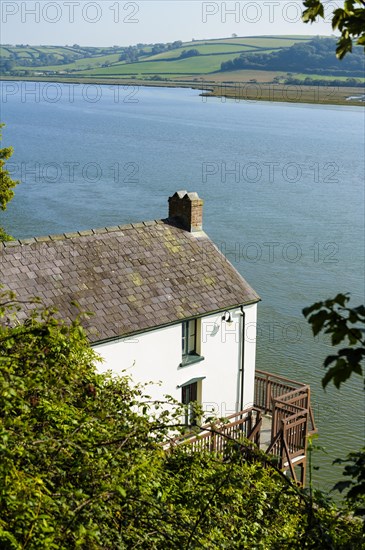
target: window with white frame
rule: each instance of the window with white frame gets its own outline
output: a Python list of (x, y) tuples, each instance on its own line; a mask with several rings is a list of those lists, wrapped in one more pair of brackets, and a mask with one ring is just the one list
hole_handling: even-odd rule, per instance
[(193, 363), (198, 362), (204, 359), (200, 354), (200, 319), (193, 319), (182, 322), (182, 361), (181, 366)]
[(190, 355), (197, 355), (196, 349), (197, 339), (196, 341), (197, 333), (197, 319), (193, 319), (188, 321), (184, 321), (182, 325), (182, 353), (183, 357)]
[(205, 378), (205, 376), (199, 376), (186, 381), (183, 385), (177, 386), (181, 388), (181, 402), (185, 405), (184, 410), (184, 423), (188, 426), (196, 424), (199, 419), (199, 407), (198, 405), (202, 403), (202, 382)]
[(196, 420), (196, 413), (194, 405), (198, 400), (198, 382), (193, 382), (182, 387), (182, 402), (185, 406), (184, 424), (191, 425), (195, 424)]

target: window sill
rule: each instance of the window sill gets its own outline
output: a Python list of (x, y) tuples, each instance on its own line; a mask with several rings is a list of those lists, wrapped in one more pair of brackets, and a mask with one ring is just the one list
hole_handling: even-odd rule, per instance
[(184, 368), (182, 367), (188, 366), (192, 364), (198, 363), (204, 360), (204, 357), (199, 355), (188, 355), (181, 360), (183, 361), (179, 364), (179, 368)]

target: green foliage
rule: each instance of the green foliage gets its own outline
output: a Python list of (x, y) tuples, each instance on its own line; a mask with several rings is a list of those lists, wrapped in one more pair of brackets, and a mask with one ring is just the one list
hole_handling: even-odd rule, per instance
[[(328, 356), (323, 363), (325, 368), (333, 365), (326, 373), (322, 380), (323, 387), (327, 386), (331, 380), (338, 389), (353, 373), (363, 377), (362, 363), (365, 356), (365, 305), (352, 308), (346, 306), (350, 299), (348, 295), (339, 293), (335, 298), (315, 303), (311, 306), (303, 309), (303, 313), (312, 327), (313, 334), (317, 336), (321, 331), (331, 335), (331, 340), (333, 347), (346, 342), (348, 347), (339, 349), (336, 354)], [(365, 447), (359, 451), (350, 453), (346, 459), (336, 459), (333, 463), (346, 463), (343, 475), (352, 479), (338, 482), (333, 488), (341, 492), (347, 489), (346, 499), (354, 513), (365, 517)]]
[[(9, 201), (13, 198), (14, 194), (13, 189), (19, 182), (12, 179), (9, 174), (9, 171), (4, 168), (6, 160), (7, 160), (12, 156), (13, 152), (13, 147), (8, 147), (6, 148), (1, 148), (0, 151), (0, 209), (5, 210)], [(0, 241), (6, 241), (13, 239), (8, 235), (6, 233), (2, 227), (0, 227)], [(2, 138), (1, 128), (5, 125), (2, 123), (0, 123), (0, 141)]]
[(222, 63), (221, 70), (226, 71), (247, 69), (264, 70), (279, 70), (304, 73), (313, 73), (327, 75), (342, 76), (363, 76), (364, 72), (364, 57), (360, 48), (355, 49), (353, 55), (341, 62), (335, 57), (334, 52), (336, 40), (332, 38), (320, 38), (316, 37), (309, 41), (294, 44), (288, 48), (278, 49), (268, 53), (258, 51), (254, 53), (242, 53), (240, 56)]
[(187, 50), (183, 50), (180, 55), (181, 60), (182, 59), (186, 58), (193, 57), (200, 55), (200, 52), (196, 49), (191, 49)]
[(134, 47), (130, 46), (129, 47), (124, 49), (122, 54), (119, 57), (119, 61), (125, 61), (126, 63), (130, 63), (137, 62), (139, 57), (139, 52), (137, 47), (133, 46)]
[[(348, 52), (352, 52), (353, 43), (356, 39), (356, 44), (364, 46), (365, 50), (365, 4), (364, 0), (345, 0), (342, 7), (336, 8), (332, 14), (332, 29), (341, 31), (341, 36), (337, 43), (336, 55), (341, 60)], [(305, 0), (303, 3), (306, 9), (303, 13), (302, 20), (307, 23), (316, 21), (318, 17), (325, 18), (324, 6), (321, 0)]]
[(132, 387), (128, 378), (97, 374), (95, 368), (96, 355), (90, 347), (80, 323), (81, 316), (69, 325), (58, 319), (56, 313), (42, 308), (34, 299), (34, 313), (27, 319), (13, 293), (2, 293), (0, 311), (3, 323), (0, 327), (0, 513), (0, 547), (5, 550), (45, 550), (78, 548), (87, 550), (147, 548), (152, 550), (173, 549), (250, 548), (260, 550), (303, 548), (341, 549), (360, 548), (362, 543), (361, 524), (340, 512), (328, 503), (312, 502), (304, 491), (295, 486), (260, 453), (243, 442), (228, 446), (224, 460), (213, 453), (191, 452), (189, 446), (176, 446), (164, 451), (163, 445), (171, 431), (180, 428), (181, 408), (170, 400), (160, 405), (150, 401), (143, 387)]
[(365, 446), (363, 449), (357, 452), (353, 452), (348, 455), (346, 459), (336, 459), (333, 463), (345, 463), (346, 465), (344, 469), (344, 476), (352, 478), (352, 480), (342, 481), (338, 482), (334, 487), (341, 492), (345, 489), (348, 489), (346, 497), (354, 509), (357, 515), (365, 516)]
[(349, 296), (345, 294), (338, 294), (334, 299), (330, 299), (316, 303), (309, 307), (303, 309), (303, 313), (311, 325), (314, 337), (322, 331), (326, 334), (330, 334), (332, 345), (337, 346), (342, 343), (346, 343), (348, 347), (339, 349), (336, 354), (330, 355), (325, 359), (324, 364), (326, 368), (332, 365), (326, 373), (322, 381), (323, 387), (326, 387), (331, 380), (337, 388), (354, 373), (363, 376), (362, 362), (365, 356), (365, 339), (364, 335), (365, 313), (365, 307), (361, 305), (355, 308), (345, 307), (349, 300)]
[(1, 57), (0, 58), (0, 70), (1, 74), (6, 73), (10, 73), (14, 67), (15, 63), (14, 60), (8, 59)]
[[(351, 78), (343, 79), (338, 78), (334, 79), (326, 78), (312, 78), (308, 76), (299, 78), (297, 77), (290, 76), (284, 79), (284, 84), (289, 85), (321, 86), (326, 87), (326, 86), (337, 87), (358, 87), (362, 89), (364, 88), (364, 82), (360, 79)], [(276, 77), (280, 82), (280, 77), (279, 79)], [(275, 82), (275, 78), (273, 79)]]
[[(296, 43), (305, 43), (311, 37), (295, 36), (290, 37), (280, 36), (275, 37), (225, 38), (184, 43), (180, 41), (164, 44), (160, 43), (149, 45), (139, 44), (130, 47), (96, 48), (82, 48), (76, 45), (72, 47), (38, 46), (7, 46), (2, 48), (7, 61), (11, 61), (15, 64), (11, 69), (11, 75), (25, 76), (25, 70), (32, 74), (32, 69), (37, 68), (37, 73), (58, 73), (60, 77), (67, 73), (77, 73), (81, 76), (103, 77), (134, 74), (145, 75), (154, 74), (165, 75), (170, 78), (174, 75), (191, 74), (205, 74), (218, 71), (222, 62), (232, 59), (242, 52), (247, 51), (261, 53), (269, 53), (274, 49), (278, 50), (285, 49)], [(180, 57), (181, 53), (191, 49), (197, 50), (200, 54), (185, 59)], [(51, 59), (57, 58), (57, 62), (46, 64), (47, 56)]]
[(6, 242), (14, 240), (13, 237), (12, 237), (6, 233), (6, 232), (1, 226), (0, 229), (0, 242)]
[(288, 548), (341, 548), (339, 533), (343, 529), (344, 540), (351, 544), (361, 543), (359, 524), (354, 523), (355, 535), (353, 539), (349, 535), (349, 520), (343, 516), (336, 517), (336, 509), (331, 506), (312, 507), (307, 495), (288, 481), (283, 474), (272, 468), (265, 468), (258, 454), (253, 451), (251, 457), (237, 446), (232, 448), (231, 452), (224, 462), (207, 453), (203, 454), (195, 452), (187, 456), (181, 449), (177, 449), (168, 459), (165, 471), (165, 486), (170, 487), (171, 495), (178, 497), (170, 509), (170, 519), (176, 534), (172, 548), (204, 548), (208, 550), (212, 548), (250, 548), (266, 550)]
[[(2, 459), (0, 465), (0, 547), (5, 548), (117, 548), (122, 547), (121, 529), (133, 501), (142, 495), (146, 498), (154, 483), (154, 467), (161, 459), (161, 451), (158, 445), (163, 433), (162, 429), (152, 437), (157, 424), (152, 415), (138, 414), (140, 389), (130, 390), (127, 379), (112, 380), (109, 376), (96, 375), (94, 364), (96, 356), (90, 347), (78, 319), (69, 326), (58, 320), (52, 311), (35, 311), (32, 317), (19, 324), (13, 321), (14, 327), (2, 326), (0, 333), (0, 451)], [(11, 319), (20, 315), (14, 296), (3, 295), (3, 314)]]

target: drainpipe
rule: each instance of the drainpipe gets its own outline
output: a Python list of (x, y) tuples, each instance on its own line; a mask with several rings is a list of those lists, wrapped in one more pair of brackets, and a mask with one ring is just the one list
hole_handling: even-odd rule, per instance
[(241, 356), (240, 379), (241, 384), (240, 392), (240, 411), (242, 411), (244, 406), (243, 400), (244, 400), (244, 362), (245, 340), (245, 314), (243, 306), (241, 304), (242, 325), (242, 329), (241, 333), (242, 337), (241, 348)]

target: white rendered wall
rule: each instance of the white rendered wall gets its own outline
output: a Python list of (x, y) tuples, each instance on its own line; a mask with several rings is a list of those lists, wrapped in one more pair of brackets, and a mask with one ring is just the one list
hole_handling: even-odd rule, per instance
[(158, 329), (126, 339), (122, 339), (103, 344), (93, 346), (95, 350), (105, 361), (97, 366), (99, 372), (110, 370), (115, 374), (130, 375), (134, 383), (161, 382), (161, 385), (155, 384), (146, 388), (146, 393), (151, 396), (153, 400), (160, 400), (167, 394), (179, 400), (181, 391), (177, 392), (176, 385), (178, 384), (177, 367), (181, 361), (181, 325), (174, 325), (169, 327)]
[(244, 381), (243, 404), (244, 409), (253, 405), (254, 396), (255, 376), (256, 346), (257, 318), (257, 303), (244, 307), (245, 317), (245, 331), (244, 354)]
[[(129, 374), (136, 383), (155, 382), (145, 390), (154, 400), (161, 400), (167, 394), (181, 401), (181, 385), (194, 378), (205, 377), (201, 382), (201, 399), (204, 410), (211, 415), (227, 416), (239, 410), (241, 405), (240, 388), (242, 317), (240, 309), (230, 310), (233, 322), (229, 323), (222, 319), (222, 312), (202, 318), (198, 337), (199, 345), (197, 350), (204, 360), (181, 367), (181, 347), (182, 329), (180, 324), (158, 329), (127, 339), (123, 339), (93, 346), (105, 361), (97, 368), (101, 373), (109, 369), (115, 374)], [(244, 389), (243, 404), (245, 408), (253, 403), (256, 338), (256, 304), (245, 307), (246, 338), (244, 348)]]

